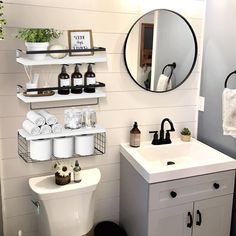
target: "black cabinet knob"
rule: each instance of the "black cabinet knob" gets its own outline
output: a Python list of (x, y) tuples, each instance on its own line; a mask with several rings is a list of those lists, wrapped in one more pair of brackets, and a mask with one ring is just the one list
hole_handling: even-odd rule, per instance
[(170, 194), (171, 197), (174, 198), (178, 195), (177, 194), (175, 191), (171, 191)]
[(220, 185), (221, 184), (215, 183), (214, 182), (213, 186), (215, 189), (219, 189)]

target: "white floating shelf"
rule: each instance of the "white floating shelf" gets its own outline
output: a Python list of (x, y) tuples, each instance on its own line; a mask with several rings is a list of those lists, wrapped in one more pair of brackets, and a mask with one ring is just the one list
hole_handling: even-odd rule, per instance
[(85, 63), (89, 63), (106, 62), (107, 60), (106, 53), (95, 53), (94, 55), (88, 56), (66, 56), (65, 58), (59, 59), (55, 59), (48, 56), (43, 60), (42, 61), (32, 60), (26, 57), (27, 56), (23, 57), (16, 58), (16, 61), (21, 64), (26, 66), (43, 65), (53, 65), (60, 64), (58, 65), (64, 64), (68, 64)]
[(58, 91), (55, 91), (55, 94), (51, 96), (32, 97), (28, 97), (23, 95), (22, 93), (18, 93), (17, 96), (19, 99), (26, 103), (37, 103), (46, 102), (63, 101), (76, 100), (96, 98), (106, 97), (106, 94), (101, 90), (97, 88), (95, 93), (84, 93), (84, 92), (80, 94), (73, 94), (71, 93), (67, 95), (61, 95), (56, 92)]
[(60, 133), (54, 134), (55, 133), (48, 134), (34, 135), (36, 136), (31, 135), (23, 129), (20, 129), (18, 130), (19, 134), (27, 140), (29, 141), (32, 140), (45, 139), (61, 137), (76, 136), (80, 135), (93, 134), (102, 133), (106, 132), (105, 128), (102, 128), (98, 126), (97, 126), (93, 128), (83, 128), (71, 130), (69, 129), (62, 129), (64, 130)]

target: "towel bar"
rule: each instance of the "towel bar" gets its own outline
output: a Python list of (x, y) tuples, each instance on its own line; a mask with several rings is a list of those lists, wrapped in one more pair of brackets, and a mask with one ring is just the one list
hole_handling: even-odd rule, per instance
[(232, 72), (226, 77), (224, 85), (224, 88), (227, 88), (227, 83), (229, 78), (234, 74), (236, 74), (236, 70)]
[(176, 63), (174, 61), (172, 64), (168, 64), (163, 68), (162, 73), (163, 74), (164, 74), (165, 70), (168, 66), (171, 67), (172, 72), (176, 67)]
[(168, 64), (163, 68), (162, 73), (163, 75), (165, 71), (165, 70), (167, 67), (171, 67), (171, 71), (169, 76), (168, 79), (168, 84), (172, 76), (173, 72), (176, 67), (176, 63), (174, 61), (172, 64)]

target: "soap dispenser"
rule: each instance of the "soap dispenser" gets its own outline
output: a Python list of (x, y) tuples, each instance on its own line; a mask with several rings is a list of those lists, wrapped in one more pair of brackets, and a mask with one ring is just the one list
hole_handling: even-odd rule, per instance
[(75, 67), (74, 71), (71, 76), (71, 84), (73, 88), (71, 89), (71, 93), (78, 94), (82, 93), (82, 89), (83, 88), (79, 87), (83, 85), (83, 80), (82, 75), (79, 70), (79, 65), (82, 65), (80, 64), (76, 64)]
[(61, 72), (58, 76), (58, 94), (64, 95), (68, 95), (70, 92), (69, 88), (62, 88), (65, 87), (70, 86), (70, 78), (69, 74), (67, 74), (66, 70), (66, 66), (69, 66), (65, 64), (63, 64), (61, 71)]
[(133, 147), (139, 147), (140, 145), (140, 139), (141, 133), (139, 129), (138, 130), (138, 126), (137, 122), (134, 122), (133, 128), (130, 131), (130, 146)]
[(89, 63), (87, 71), (84, 75), (84, 81), (85, 85), (84, 92), (89, 93), (94, 93), (95, 91), (95, 87), (91, 88), (85, 86), (88, 85), (95, 85), (96, 83), (96, 76), (92, 69), (92, 63)]
[(81, 175), (80, 174), (81, 168), (77, 159), (75, 162), (75, 167), (73, 169), (74, 178), (74, 182), (78, 183), (81, 182)]

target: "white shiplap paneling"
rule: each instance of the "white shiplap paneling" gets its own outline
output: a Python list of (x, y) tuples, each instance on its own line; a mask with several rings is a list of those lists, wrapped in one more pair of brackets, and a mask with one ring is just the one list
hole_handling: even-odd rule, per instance
[[(119, 221), (119, 143), (129, 141), (129, 131), (134, 119), (138, 121), (142, 134), (142, 141), (151, 140), (152, 136), (147, 131), (159, 129), (161, 120), (165, 117), (169, 117), (173, 120), (176, 130), (171, 137), (177, 137), (180, 129), (185, 126), (189, 127), (195, 136), (198, 87), (200, 75), (201, 63), (200, 59), (189, 80), (176, 90), (165, 94), (148, 93), (139, 87), (130, 79), (123, 62), (123, 44), (129, 28), (139, 16), (140, 12), (145, 12), (149, 9), (160, 8), (169, 8), (183, 14), (192, 24), (198, 38), (202, 39), (202, 18), (204, 14), (204, 1), (190, 0), (159, 0), (151, 1), (147, 5), (145, 1), (123, 0), (90, 0), (66, 1), (56, 0), (52, 1), (48, 0), (37, 1), (33, 0), (5, 0), (4, 12), (7, 19), (6, 40), (0, 42), (0, 141), (1, 175), (4, 215), (4, 236), (17, 235), (17, 230), (22, 229), (24, 236), (37, 236), (37, 227), (31, 202), (30, 191), (27, 182), (30, 177), (51, 173), (53, 165), (49, 162), (43, 163), (27, 164), (17, 157), (17, 148), (16, 131), (20, 126), (29, 108), (15, 98), (15, 84), (24, 84), (26, 80), (22, 66), (15, 63), (15, 49), (25, 46), (22, 42), (14, 38), (18, 27), (53, 27), (64, 31), (64, 35), (60, 38), (59, 43), (67, 44), (67, 29), (92, 29), (94, 45), (107, 47), (107, 63), (98, 64), (94, 67), (98, 80), (106, 83), (107, 97), (101, 100), (100, 106), (96, 106), (99, 123), (107, 128), (107, 149), (105, 155), (97, 157), (81, 158), (80, 163), (83, 168), (99, 167), (102, 174), (102, 181), (98, 187), (97, 194), (95, 222), (103, 220)], [(47, 66), (43, 67), (35, 67), (33, 71), (41, 73), (41, 85), (50, 77), (49, 84), (53, 85), (57, 84), (57, 75), (61, 68), (57, 66)], [(63, 121), (63, 109), (54, 109), (53, 112), (58, 116), (59, 120)], [(84, 73), (87, 65), (83, 65), (80, 70)], [(67, 71), (72, 72), (73, 66)]]

